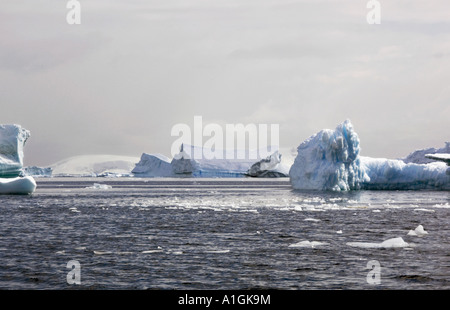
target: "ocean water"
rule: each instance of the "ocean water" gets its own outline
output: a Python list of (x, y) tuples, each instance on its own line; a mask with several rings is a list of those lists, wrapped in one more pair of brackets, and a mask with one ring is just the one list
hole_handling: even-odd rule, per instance
[[(198, 179), (68, 178), (37, 178), (37, 191), (31, 196), (0, 196), (0, 289), (180, 289), (280, 289), (284, 290), (327, 289), (349, 289), (367, 290), (390, 289), (450, 289), (450, 191), (368, 191), (334, 192), (300, 191), (293, 190), (287, 179)], [(422, 236), (408, 234), (420, 225), (428, 233)], [(67, 278), (75, 272), (79, 278), (75, 284)], [(80, 268), (72, 270), (69, 261), (77, 261)]]

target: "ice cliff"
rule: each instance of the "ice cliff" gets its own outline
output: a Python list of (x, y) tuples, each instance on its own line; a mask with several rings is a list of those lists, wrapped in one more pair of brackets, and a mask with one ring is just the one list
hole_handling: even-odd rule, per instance
[[(446, 190), (450, 189), (450, 175), (447, 171), (447, 165), (442, 162), (431, 162), (426, 164), (409, 162), (414, 157), (416, 161), (421, 156), (416, 153), (407, 160), (364, 157), (360, 155), (360, 141), (350, 121), (346, 121), (337, 126), (335, 130), (325, 129), (312, 136), (299, 145), (297, 156), (289, 172), (291, 184), (295, 189), (332, 190), (336, 191), (343, 190), (368, 189), (387, 190), (412, 189), (423, 189)], [(423, 154), (428, 153), (432, 149), (428, 149)]]

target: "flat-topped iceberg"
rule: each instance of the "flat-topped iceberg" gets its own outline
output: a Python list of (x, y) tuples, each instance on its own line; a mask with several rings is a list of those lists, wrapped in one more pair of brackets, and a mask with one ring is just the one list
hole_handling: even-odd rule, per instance
[[(360, 156), (360, 141), (350, 121), (346, 120), (334, 130), (325, 129), (305, 140), (298, 148), (298, 154), (289, 172), (292, 186), (296, 189), (325, 190), (355, 190), (359, 189), (384, 190), (428, 189), (439, 190), (450, 190), (450, 176), (448, 172), (448, 168), (444, 162), (433, 162), (426, 164), (419, 164), (397, 159), (373, 158)], [(417, 157), (417, 153), (413, 157)]]

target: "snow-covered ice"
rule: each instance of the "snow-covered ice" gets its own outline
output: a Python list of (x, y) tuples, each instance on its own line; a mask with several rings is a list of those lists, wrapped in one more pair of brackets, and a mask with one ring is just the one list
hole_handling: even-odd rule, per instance
[(450, 176), (447, 165), (442, 162), (433, 162), (426, 164), (418, 164), (398, 159), (375, 158), (360, 156), (360, 141), (350, 121), (346, 120), (334, 130), (325, 129), (305, 140), (298, 148), (298, 154), (289, 172), (292, 186), (296, 189), (333, 190), (376, 189), (376, 190), (423, 189), (450, 190)]
[(60, 161), (50, 166), (53, 172), (53, 176), (127, 176), (131, 175), (131, 171), (139, 160), (139, 157), (115, 155), (81, 155), (68, 158)]

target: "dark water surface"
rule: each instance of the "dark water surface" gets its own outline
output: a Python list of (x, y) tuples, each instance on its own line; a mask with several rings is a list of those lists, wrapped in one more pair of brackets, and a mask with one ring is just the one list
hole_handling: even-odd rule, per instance
[[(80, 264), (80, 284), (76, 288), (99, 289), (324, 289), (450, 289), (450, 191), (359, 191), (342, 193), (294, 191), (286, 179), (148, 179), (124, 178), (39, 178), (37, 192), (30, 196), (0, 196), (0, 289), (58, 289), (75, 288), (67, 282), (68, 261), (75, 260)], [(429, 233), (421, 237), (407, 235), (420, 224)], [(376, 270), (367, 267), (368, 262), (375, 260), (380, 264), (376, 276), (371, 277)], [(106, 184), (112, 188), (103, 188), (93, 183)]]

